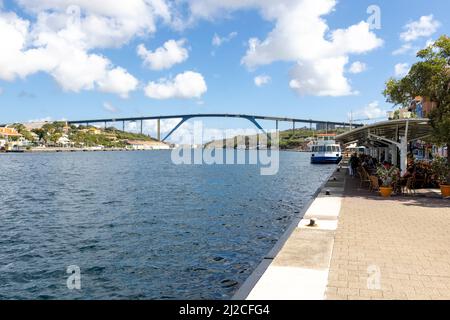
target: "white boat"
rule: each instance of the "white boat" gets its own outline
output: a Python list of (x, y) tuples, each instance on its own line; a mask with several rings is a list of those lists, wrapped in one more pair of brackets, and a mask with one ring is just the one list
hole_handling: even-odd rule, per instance
[(359, 146), (355, 143), (345, 148), (344, 156), (349, 157), (354, 154), (356, 153), (358, 156), (366, 153), (366, 147), (362, 146)]
[(320, 164), (339, 163), (342, 159), (342, 151), (340, 145), (336, 143), (334, 139), (335, 135), (320, 135), (318, 140), (311, 146), (311, 153), (312, 151), (311, 159), (311, 163), (316, 164)]

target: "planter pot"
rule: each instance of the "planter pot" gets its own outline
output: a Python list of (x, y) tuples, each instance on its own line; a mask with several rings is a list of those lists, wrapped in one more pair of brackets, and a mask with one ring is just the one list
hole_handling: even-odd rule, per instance
[(381, 196), (386, 197), (390, 197), (393, 191), (393, 188), (391, 187), (380, 187), (380, 192)]
[(440, 185), (441, 191), (443, 197), (450, 197), (450, 185)]

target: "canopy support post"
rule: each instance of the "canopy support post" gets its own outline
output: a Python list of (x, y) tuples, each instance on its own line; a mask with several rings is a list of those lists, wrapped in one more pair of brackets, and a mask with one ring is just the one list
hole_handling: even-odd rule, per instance
[(405, 136), (400, 138), (400, 144), (398, 145), (400, 152), (400, 167), (402, 175), (404, 175), (407, 171), (407, 167), (408, 163), (407, 163), (408, 143), (408, 142), (409, 120), (406, 122), (405, 135)]

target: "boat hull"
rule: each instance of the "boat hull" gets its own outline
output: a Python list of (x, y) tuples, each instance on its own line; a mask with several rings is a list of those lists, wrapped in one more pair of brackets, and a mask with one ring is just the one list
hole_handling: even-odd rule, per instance
[(311, 157), (311, 163), (314, 164), (336, 164), (342, 161), (342, 157), (323, 157), (319, 156), (317, 157)]

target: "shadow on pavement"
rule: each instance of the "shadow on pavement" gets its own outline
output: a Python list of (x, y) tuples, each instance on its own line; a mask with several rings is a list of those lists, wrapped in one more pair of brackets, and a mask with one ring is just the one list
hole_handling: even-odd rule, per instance
[(406, 206), (418, 206), (432, 208), (450, 208), (450, 198), (444, 198), (437, 192), (427, 192), (419, 190), (414, 194), (394, 195), (388, 198), (381, 197), (377, 191), (369, 191), (369, 186), (366, 182), (361, 187), (359, 178), (350, 176), (347, 172), (346, 179), (344, 196), (348, 198), (354, 197), (370, 199), (380, 201), (391, 201), (398, 202)]

